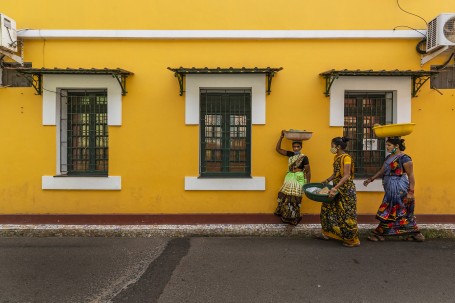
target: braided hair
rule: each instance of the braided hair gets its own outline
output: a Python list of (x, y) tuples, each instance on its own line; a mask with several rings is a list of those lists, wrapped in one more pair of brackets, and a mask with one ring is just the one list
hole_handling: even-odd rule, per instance
[(342, 150), (345, 150), (347, 146), (347, 142), (351, 140), (350, 139), (345, 137), (334, 137), (331, 142), (336, 146), (340, 146)]
[(386, 141), (394, 145), (398, 145), (400, 150), (400, 151), (404, 151), (406, 148), (404, 141), (406, 141), (400, 137), (388, 137)]

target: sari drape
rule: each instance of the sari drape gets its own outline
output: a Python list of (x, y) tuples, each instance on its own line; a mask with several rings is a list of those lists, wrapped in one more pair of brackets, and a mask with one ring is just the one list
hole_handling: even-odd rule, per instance
[(392, 235), (399, 235), (419, 232), (414, 215), (415, 199), (407, 200), (407, 194), (409, 187), (409, 181), (404, 168), (403, 164), (412, 160), (407, 154), (400, 154), (398, 155), (389, 155), (384, 162), (384, 166), (383, 185), (385, 193), (381, 204), (377, 212), (376, 217), (380, 222), (374, 232), (377, 234), (385, 236)]
[(339, 194), (330, 203), (322, 203), (320, 217), (322, 229), (322, 233), (326, 236), (335, 239), (340, 240), (347, 244), (354, 245), (360, 244), (357, 222), (356, 201), (357, 203), (355, 185), (353, 181), (353, 165), (351, 157), (348, 154), (336, 155), (333, 163), (334, 175), (333, 184), (337, 184), (343, 176), (344, 164), (351, 162), (351, 176), (343, 185), (338, 188)]
[(299, 154), (290, 157), (288, 161), (288, 172), (287, 172), (282, 186), (279, 191), (277, 199), (277, 207), (275, 211), (275, 215), (280, 216), (282, 221), (285, 223), (289, 223), (293, 225), (297, 225), (301, 219), (300, 209), (303, 190), (302, 187), (306, 182), (304, 175), (304, 172), (293, 172), (293, 169), (300, 166), (305, 157), (305, 154)]

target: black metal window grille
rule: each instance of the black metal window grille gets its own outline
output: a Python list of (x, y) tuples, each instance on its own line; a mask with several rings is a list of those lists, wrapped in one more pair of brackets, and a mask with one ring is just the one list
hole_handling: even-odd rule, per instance
[(200, 89), (200, 96), (200, 177), (251, 177), (251, 89)]
[(350, 138), (347, 148), (354, 161), (355, 177), (360, 178), (370, 176), (378, 170), (379, 170), (384, 160), (385, 154), (385, 140), (381, 138), (375, 138), (372, 128), (375, 124), (390, 124), (393, 120), (393, 92), (345, 92), (344, 113), (344, 136)]
[(60, 166), (62, 174), (75, 175), (94, 175), (107, 176), (108, 172), (108, 129), (107, 106), (107, 90), (67, 90), (61, 92), (60, 117), (60, 141), (61, 145), (60, 156)]

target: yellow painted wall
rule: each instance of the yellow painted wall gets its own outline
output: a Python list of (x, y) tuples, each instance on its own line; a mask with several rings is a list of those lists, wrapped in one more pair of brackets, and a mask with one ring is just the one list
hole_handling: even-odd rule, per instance
[[(42, 125), (42, 97), (35, 95), (33, 88), (14, 88), (0, 89), (0, 132), (2, 139), (0, 181), (0, 213), (255, 213), (272, 213), (276, 205), (276, 195), (287, 167), (287, 159), (275, 153), (275, 145), (281, 129), (311, 129), (315, 134), (310, 141), (304, 142), (303, 151), (309, 156), (314, 181), (323, 180), (331, 174), (332, 156), (329, 152), (331, 138), (342, 135), (342, 128), (329, 128), (329, 99), (323, 95), (325, 83), (318, 73), (331, 69), (420, 70), (420, 57), (415, 50), (416, 40), (388, 40), (278, 40), (266, 41), (208, 40), (25, 40), (25, 61), (32, 62), (34, 68), (45, 67), (122, 68), (135, 73), (127, 81), (128, 94), (123, 97), (123, 125), (109, 127), (109, 174), (122, 176), (122, 191), (41, 191), (41, 175), (55, 175), (56, 149), (56, 127)], [(390, 29), (401, 24), (423, 29), (423, 21), (399, 10), (395, 1), (286, 1), (286, 5), (273, 1), (231, 1), (179, 1), (178, 5), (168, 1), (136, 1), (133, 7), (122, 1), (32, 1), (18, 0), (2, 4), (0, 11), (15, 19), (19, 29), (321, 29)], [(266, 177), (266, 191), (184, 191), (184, 177), (198, 175), (198, 126), (185, 126), (184, 113), (185, 98), (178, 95), (179, 85), (168, 67), (206, 67), (284, 67), (273, 80), (272, 92), (266, 99), (267, 124), (252, 126), (252, 175)], [(442, 96), (426, 84), (412, 101), (412, 119), (417, 125), (414, 133), (406, 138), (407, 150), (415, 162), (417, 214), (455, 214), (455, 189), (451, 184), (454, 165), (450, 160), (455, 144), (448, 128), (455, 117), (455, 90), (444, 90)], [(442, 12), (450, 12), (449, 1), (421, 1), (400, 1), (403, 7), (429, 20)], [(381, 193), (358, 193), (358, 213), (374, 213), (382, 197)], [(303, 213), (318, 213), (321, 205), (304, 198), (302, 208)], [(444, 58), (437, 58), (430, 64), (440, 64)]]
[[(269, 29), (391, 29), (396, 26), (403, 25), (419, 28), (425, 27), (423, 21), (400, 10), (395, 0), (372, 1), (352, 0), (329, 0), (323, 1), (301, 0), (287, 0), (283, 2), (268, 0), (261, 1), (241, 0), (214, 1), (210, 0), (181, 0), (177, 2), (162, 0), (136, 0), (129, 2), (118, 0), (84, 0), (72, 1), (44, 0), (38, 1), (22, 0), (2, 1), (1, 12), (19, 21), (21, 28), (42, 29), (200, 29)], [(403, 9), (424, 17), (427, 21), (440, 13), (453, 11), (453, 3), (449, 0), (400, 0)]]

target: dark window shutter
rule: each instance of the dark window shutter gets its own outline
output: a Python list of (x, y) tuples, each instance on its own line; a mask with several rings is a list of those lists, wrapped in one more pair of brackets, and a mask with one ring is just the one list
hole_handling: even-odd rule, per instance
[(435, 70), (439, 71), (439, 73), (431, 76), (430, 81), (430, 87), (434, 89), (454, 89), (455, 87), (455, 66), (446, 66), (445, 68), (441, 69), (438, 70), (436, 66), (432, 66), (430, 70)]
[(22, 67), (19, 63), (7, 62), (3, 62), (2, 65), (3, 66), (2, 73), (2, 86), (13, 87), (32, 87), (32, 82), (30, 76), (22, 74), (15, 70), (15, 68), (25, 67), (26, 68), (32, 68), (32, 62), (26, 62)]

